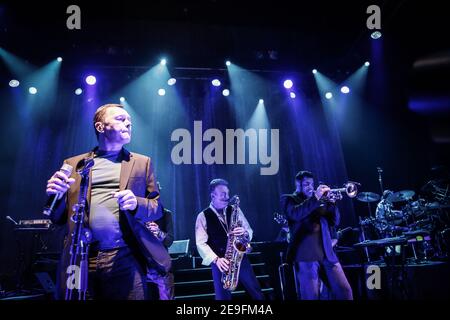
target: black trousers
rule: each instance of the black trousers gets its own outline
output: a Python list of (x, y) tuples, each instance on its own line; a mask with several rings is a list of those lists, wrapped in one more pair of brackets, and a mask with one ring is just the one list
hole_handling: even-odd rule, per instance
[(304, 262), (301, 261), (295, 262), (294, 267), (296, 277), (297, 287), (299, 289), (298, 296), (303, 300), (318, 300), (320, 297), (320, 278), (323, 278), (325, 284), (329, 286), (336, 300), (353, 300), (353, 296), (351, 287), (339, 262), (333, 263), (327, 260), (318, 261)]
[[(250, 263), (246, 255), (242, 260), (240, 269), (239, 278), (239, 283), (241, 283), (252, 298), (254, 300), (264, 300), (264, 296), (261, 290), (260, 285), (254, 273)], [(222, 279), (222, 274), (218, 268), (215, 264), (211, 264), (215, 293), (215, 300), (231, 300), (231, 292), (223, 288)]]
[(102, 251), (94, 251), (90, 253), (89, 264), (88, 287), (89, 297), (96, 300), (145, 300), (147, 296), (147, 288), (145, 278), (145, 274), (137, 261), (128, 247)]

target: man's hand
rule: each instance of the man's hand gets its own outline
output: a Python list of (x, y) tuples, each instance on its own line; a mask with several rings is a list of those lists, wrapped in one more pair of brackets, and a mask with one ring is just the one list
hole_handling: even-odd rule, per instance
[(150, 230), (155, 237), (162, 241), (165, 237), (165, 235), (163, 231), (160, 228), (158, 224), (152, 221), (150, 221), (146, 223), (146, 227)]
[(229, 267), (229, 261), (227, 259), (223, 258), (217, 258), (216, 262), (215, 263), (216, 265), (222, 273), (223, 272), (228, 271)]
[(149, 230), (153, 233), (157, 233), (161, 230), (160, 229), (157, 223), (156, 223), (152, 221), (151, 222), (147, 222), (146, 225)]
[(241, 236), (245, 233), (245, 229), (242, 227), (237, 227), (232, 230), (232, 234), (236, 236)]
[(120, 210), (132, 210), (136, 209), (137, 205), (137, 201), (136, 197), (132, 191), (130, 190), (122, 190), (124, 191), (114, 192), (112, 194), (113, 197), (118, 199), (118, 202)]
[(65, 194), (70, 187), (75, 181), (75, 180), (76, 179), (67, 177), (66, 174), (61, 171), (58, 171), (54, 173), (54, 175), (48, 180), (47, 185), (47, 187), (46, 192), (48, 196), (52, 194), (56, 194), (58, 193), (60, 194), (59, 198), (61, 198), (63, 194)]
[(316, 196), (317, 200), (320, 200), (324, 194), (325, 193), (329, 191), (331, 189), (326, 185), (319, 185), (316, 190), (315, 193), (315, 198)]

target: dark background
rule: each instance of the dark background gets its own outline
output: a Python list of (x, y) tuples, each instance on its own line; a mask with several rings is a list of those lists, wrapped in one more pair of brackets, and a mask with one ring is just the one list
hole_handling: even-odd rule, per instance
[[(169, 72), (177, 78), (178, 101), (135, 96), (130, 102), (134, 107), (135, 133), (129, 149), (149, 155), (154, 159), (156, 172), (163, 188), (161, 195), (163, 203), (175, 213), (175, 239), (193, 238), (196, 213), (209, 204), (207, 185), (212, 178), (221, 177), (229, 179), (232, 194), (240, 194), (242, 208), (254, 229), (256, 241), (269, 241), (275, 238), (279, 227), (272, 221), (272, 213), (279, 210), (278, 201), (280, 194), (294, 191), (293, 177), (302, 168), (315, 172), (318, 180), (338, 186), (349, 179), (361, 182), (361, 191), (380, 192), (376, 167), (383, 167), (384, 186), (395, 191), (408, 189), (417, 191), (432, 177), (431, 167), (449, 164), (449, 67), (448, 14), (442, 2), (385, 1), (325, 2), (198, 1), (194, 3), (169, 1), (97, 3), (78, 2), (81, 8), (82, 30), (72, 31), (66, 29), (66, 7), (72, 3), (49, 3), (41, 2), (0, 4), (0, 47), (39, 67), (58, 56), (63, 57), (57, 100), (50, 104), (41, 96), (32, 109), (11, 93), (8, 83), (13, 76), (4, 64), (0, 64), (1, 164), (0, 274), (14, 273), (18, 250), (12, 224), (4, 218), (8, 214), (17, 220), (39, 218), (45, 199), (45, 183), (66, 157), (84, 152), (96, 146), (91, 121), (95, 107), (117, 98), (123, 88), (157, 63), (162, 55), (167, 56)], [(280, 129), (280, 170), (276, 176), (259, 176), (259, 166), (190, 165), (174, 166), (170, 159), (170, 133), (177, 128), (192, 128), (194, 120), (203, 120), (203, 128), (238, 128), (249, 120), (261, 92), (265, 98), (266, 111), (271, 127)], [(339, 118), (323, 107), (311, 70), (315, 68), (337, 83), (341, 83), (367, 60), (372, 62), (359, 100)], [(226, 99), (212, 90), (209, 81), (213, 76), (224, 76), (226, 59), (256, 74), (264, 83), (242, 100), (242, 109), (230, 109)], [(98, 105), (89, 104), (73, 95), (73, 89), (82, 83), (84, 73), (97, 72)], [(380, 5), (383, 37), (375, 45), (366, 26), (366, 7), (372, 4)], [(347, 198), (340, 204), (343, 215), (342, 227), (357, 224), (357, 216), (367, 216), (367, 205)], [(287, 75), (295, 79), (299, 97), (293, 102), (283, 94), (282, 81)], [(420, 67), (419, 61), (436, 56), (430, 67)], [(426, 103), (414, 109), (413, 102), (420, 98)], [(51, 247), (58, 251), (60, 243), (50, 240)]]

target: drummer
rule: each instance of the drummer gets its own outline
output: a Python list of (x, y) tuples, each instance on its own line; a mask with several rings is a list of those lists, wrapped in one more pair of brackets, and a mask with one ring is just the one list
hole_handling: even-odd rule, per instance
[(379, 223), (380, 227), (382, 228), (381, 233), (388, 233), (383, 236), (394, 236), (393, 232), (398, 228), (394, 226), (402, 223), (403, 216), (403, 212), (400, 210), (394, 210), (394, 206), (392, 202), (388, 198), (395, 193), (390, 190), (384, 190), (381, 201), (378, 204), (376, 210), (376, 219)]

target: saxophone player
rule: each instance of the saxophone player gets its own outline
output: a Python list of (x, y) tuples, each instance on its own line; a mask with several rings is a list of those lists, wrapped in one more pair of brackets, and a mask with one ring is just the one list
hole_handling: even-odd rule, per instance
[[(228, 182), (223, 179), (214, 179), (210, 182), (209, 189), (211, 201), (210, 206), (198, 214), (195, 227), (196, 245), (199, 253), (203, 260), (202, 264), (207, 266), (211, 265), (216, 300), (231, 300), (231, 292), (223, 288), (222, 277), (222, 273), (229, 270), (229, 261), (224, 257), (228, 240), (228, 234), (231, 233), (236, 236), (247, 236), (250, 242), (253, 232), (249, 224), (242, 211), (238, 208), (239, 219), (242, 223), (241, 227), (236, 227), (232, 230), (229, 230), (229, 226), (233, 209), (229, 204), (229, 193)], [(242, 260), (240, 267), (239, 281), (254, 300), (263, 300), (264, 296), (246, 254)]]

